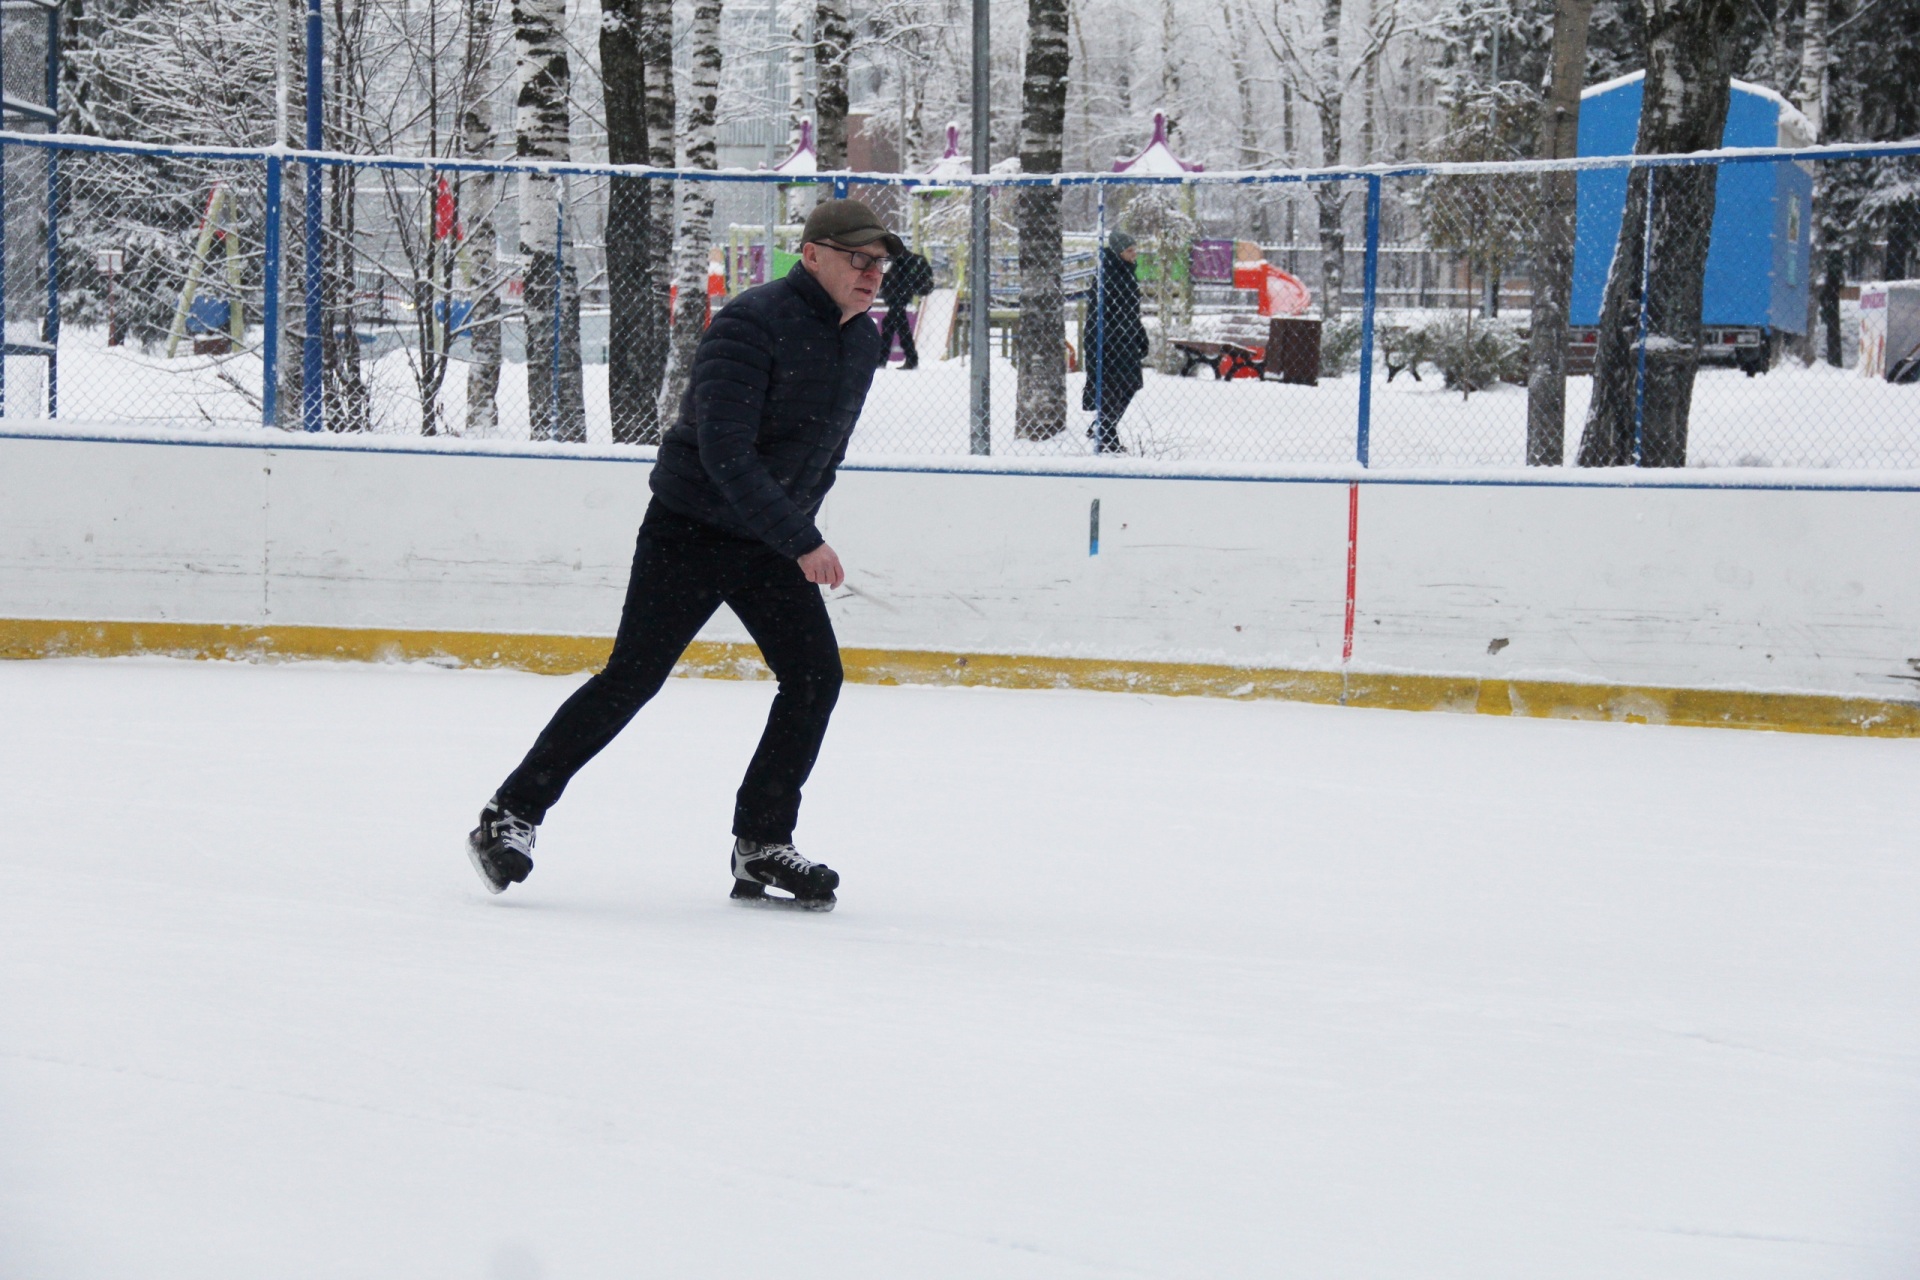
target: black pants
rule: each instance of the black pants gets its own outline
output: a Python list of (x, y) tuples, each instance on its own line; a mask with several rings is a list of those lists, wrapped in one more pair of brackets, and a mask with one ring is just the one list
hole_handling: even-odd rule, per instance
[(893, 337), (898, 334), (905, 363), (908, 367), (917, 366), (918, 358), (906, 305), (895, 306), (890, 303), (880, 329), (882, 365), (886, 362), (892, 350)]
[(564, 703), (495, 797), (505, 808), (536, 824), (560, 797), (569, 780), (616, 736), (661, 687), (689, 643), (723, 602), (734, 609), (779, 682), (767, 724), (737, 795), (733, 834), (760, 842), (791, 841), (801, 799), (801, 790), (814, 764), (843, 679), (837, 642), (819, 587), (806, 581), (797, 563), (757, 541), (736, 538), (666, 510), (654, 502), (642, 523), (620, 627), (607, 665)]
[[(1134, 397), (1141, 390), (1142, 384), (1137, 381), (1120, 379), (1101, 384), (1096, 421), (1089, 426), (1088, 434), (1093, 437), (1099, 452), (1123, 452), (1123, 447), (1118, 436), (1117, 427)], [(1085, 407), (1093, 408), (1091, 389), (1083, 401)]]

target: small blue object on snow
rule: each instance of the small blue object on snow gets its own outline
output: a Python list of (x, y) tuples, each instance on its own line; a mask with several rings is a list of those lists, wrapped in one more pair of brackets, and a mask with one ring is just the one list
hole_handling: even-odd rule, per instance
[(231, 315), (231, 305), (228, 301), (197, 295), (191, 303), (188, 318), (188, 333), (193, 334), (224, 334), (228, 331)]
[(1096, 498), (1091, 501), (1090, 515), (1089, 556), (1099, 555), (1100, 517), (1100, 500)]
[(455, 337), (464, 336), (468, 331), (469, 322), (474, 304), (471, 299), (441, 299), (435, 302), (435, 316), (438, 323), (447, 328), (451, 335)]

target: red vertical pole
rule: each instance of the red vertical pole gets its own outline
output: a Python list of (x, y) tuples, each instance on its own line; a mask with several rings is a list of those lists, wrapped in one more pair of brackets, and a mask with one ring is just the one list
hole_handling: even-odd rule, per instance
[(1349, 511), (1344, 632), (1342, 658), (1343, 665), (1351, 660), (1354, 639), (1357, 563), (1358, 485), (1355, 481), (1349, 485)]

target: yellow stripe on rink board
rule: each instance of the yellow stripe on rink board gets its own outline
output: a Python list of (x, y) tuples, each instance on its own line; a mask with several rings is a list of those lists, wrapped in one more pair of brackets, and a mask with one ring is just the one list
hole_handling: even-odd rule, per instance
[[(1366, 707), (1898, 737), (1920, 737), (1920, 704), (1840, 696), (1407, 675), (1245, 668), (1220, 665), (848, 648), (841, 651), (849, 681), (885, 685), (922, 684), (1032, 689), (1051, 688), (1293, 701)], [(515, 669), (554, 675), (593, 670), (603, 663), (612, 645), (608, 638), (294, 626), (0, 619), (0, 659), (150, 655), (229, 660), (311, 659), (379, 662), (420, 661), (450, 666)], [(754, 646), (695, 641), (676, 668), (676, 675), (764, 680), (770, 677)]]

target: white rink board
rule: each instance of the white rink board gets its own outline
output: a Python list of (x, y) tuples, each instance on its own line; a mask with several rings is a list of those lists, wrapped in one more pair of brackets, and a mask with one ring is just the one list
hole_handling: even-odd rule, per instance
[[(123, 442), (50, 436), (0, 437), (0, 617), (356, 627), (546, 635), (610, 635), (617, 621), (636, 526), (647, 502), (648, 461), (522, 452), (467, 453), (379, 448)], [(1360, 483), (1355, 670), (1907, 698), (1920, 652), (1920, 587), (1907, 561), (1920, 540), (1920, 493), (1545, 485)], [(1228, 664), (1322, 671), (1341, 665), (1349, 490), (1346, 482), (846, 470), (820, 521), (849, 568), (849, 585), (831, 599), (842, 642), (849, 647)], [(714, 641), (746, 638), (725, 612), (703, 634)], [(1101, 501), (1101, 553), (1089, 555), (1089, 508)]]

